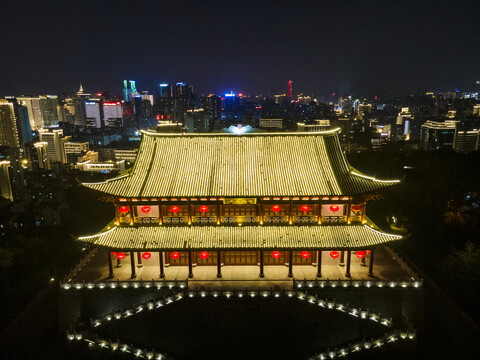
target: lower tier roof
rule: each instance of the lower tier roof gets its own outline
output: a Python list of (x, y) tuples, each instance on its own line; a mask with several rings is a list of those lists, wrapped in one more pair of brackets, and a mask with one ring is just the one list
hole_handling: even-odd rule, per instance
[(316, 226), (244, 226), (240, 227), (230, 226), (188, 226), (182, 227), (164, 226), (114, 227), (107, 231), (90, 236), (80, 237), (78, 240), (95, 245), (120, 250), (213, 250), (250, 250), (273, 249), (361, 249), (401, 239), (401, 236), (383, 233), (365, 225), (320, 225)]

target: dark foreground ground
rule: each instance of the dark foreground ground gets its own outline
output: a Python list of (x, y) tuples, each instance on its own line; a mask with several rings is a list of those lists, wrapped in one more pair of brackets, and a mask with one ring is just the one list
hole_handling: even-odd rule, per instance
[[(129, 337), (131, 342), (141, 339), (146, 346), (161, 342), (164, 350), (175, 354), (177, 359), (302, 359), (318, 350), (318, 343), (332, 344), (340, 337), (375, 335), (386, 330), (378, 325), (348, 320), (349, 326), (339, 331), (347, 320), (337, 312), (320, 311), (304, 303), (287, 299), (274, 303), (261, 299), (253, 299), (246, 303), (232, 302), (228, 303), (188, 300), (174, 304), (157, 312), (142, 313), (140, 317), (123, 320), (111, 326), (98, 329), (107, 338), (115, 338), (117, 332)], [(400, 342), (377, 349), (349, 355), (351, 359), (478, 359), (477, 344), (480, 334), (478, 327), (462, 314), (457, 307), (432, 285), (425, 282), (425, 332), (419, 333), (417, 342)], [(58, 334), (58, 300), (56, 288), (52, 287), (40, 295), (18, 319), (1, 334), (2, 359), (133, 359), (131, 355), (122, 356), (117, 352), (113, 354), (108, 350), (91, 350), (83, 343), (67, 343), (64, 336)]]

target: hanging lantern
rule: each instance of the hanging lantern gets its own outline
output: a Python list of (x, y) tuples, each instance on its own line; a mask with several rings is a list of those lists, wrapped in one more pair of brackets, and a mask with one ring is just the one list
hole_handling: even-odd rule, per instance
[(151, 211), (151, 207), (149, 206), (143, 206), (141, 209), (142, 212), (145, 213), (149, 213)]
[(305, 260), (306, 259), (310, 257), (310, 253), (307, 251), (302, 251), (301, 254), (301, 258), (302, 256)]
[(201, 257), (199, 258), (206, 259), (209, 257), (209, 253), (206, 251), (201, 251), (203, 252), (200, 252), (199, 256)]
[(170, 211), (173, 213), (175, 213), (179, 212), (180, 208), (177, 206), (175, 205), (170, 207)]
[(202, 205), (201, 207), (200, 205), (199, 211), (203, 213), (205, 213), (209, 210), (208, 206)]
[(352, 205), (351, 209), (353, 210), (351, 211), (357, 212), (361, 211), (362, 207), (361, 205)]
[(339, 206), (337, 205), (332, 205), (331, 204), (330, 209), (333, 213), (335, 213), (339, 210)]
[(118, 211), (123, 214), (127, 213), (129, 212), (129, 208), (126, 206), (123, 206), (119, 207)]
[(330, 251), (330, 256), (335, 259), (339, 257), (339, 253), (336, 251), (332, 251), (331, 253)]
[(110, 252), (112, 253), (110, 254), (115, 256), (117, 253), (118, 252)]
[(124, 259), (126, 257), (125, 253), (121, 252), (117, 253), (116, 254), (116, 258), (120, 260)]
[(366, 255), (364, 251), (357, 251), (356, 254), (357, 257), (361, 259), (365, 258)]
[(310, 211), (310, 207), (307, 205), (302, 205), (300, 209), (301, 209), (302, 212), (306, 212)]
[(275, 212), (279, 212), (281, 209), (282, 208), (278, 205), (273, 205), (271, 208), (272, 211)]
[(365, 252), (366, 254), (370, 254), (372, 252), (370, 250), (366, 250)]
[(281, 257), (281, 253), (278, 251), (273, 251), (272, 253), (272, 257), (276, 259), (280, 258)]
[(146, 260), (148, 260), (152, 256), (150, 252), (145, 252), (142, 254), (142, 258)]
[(173, 252), (169, 255), (174, 259), (178, 259), (180, 257), (180, 253), (178, 252)]

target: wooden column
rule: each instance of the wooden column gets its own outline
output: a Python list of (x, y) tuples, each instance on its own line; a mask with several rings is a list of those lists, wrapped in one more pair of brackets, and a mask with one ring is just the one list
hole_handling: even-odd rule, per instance
[(113, 278), (114, 276), (113, 269), (112, 256), (110, 251), (108, 249), (107, 254), (108, 260), (109, 274), (108, 278)]
[(351, 277), (350, 269), (351, 265), (351, 252), (349, 249), (347, 252), (347, 260), (345, 276), (347, 277)]
[(159, 225), (162, 225), (163, 223), (163, 216), (162, 211), (163, 213), (163, 207), (164, 207), (159, 201), (158, 203), (159, 219)]
[(368, 203), (364, 202), (362, 209), (362, 217), (361, 219), (362, 223), (365, 223), (366, 211), (366, 204)]
[(289, 251), (289, 264), (288, 277), (292, 278), (293, 276), (293, 251)]
[(188, 202), (188, 225), (191, 225), (192, 221), (191, 210), (191, 202), (189, 197)]
[(116, 266), (117, 268), (121, 267), (122, 263), (121, 265), (121, 260), (117, 258)]
[(189, 269), (188, 278), (193, 278), (193, 269), (192, 258), (192, 254), (190, 250), (188, 253), (188, 267)]
[(351, 208), (352, 203), (352, 199), (351, 196), (347, 205), (347, 224), (350, 224), (351, 222), (351, 212), (352, 212)]
[(115, 204), (115, 211), (116, 225), (119, 225), (120, 223), (118, 208), (119, 208), (119, 204)]
[(222, 277), (221, 266), (221, 251), (217, 251), (217, 278), (221, 278)]
[(142, 267), (143, 266), (141, 252), (137, 252), (138, 267)]
[(374, 257), (374, 249), (372, 249), (370, 254), (369, 269), (368, 276), (372, 277), (374, 276), (373, 273)]
[(259, 261), (260, 265), (260, 272), (259, 276), (260, 278), (264, 278), (265, 274), (264, 276), (264, 260), (263, 251), (260, 251), (260, 257)]
[(292, 216), (293, 210), (293, 198), (290, 198), (289, 209), (289, 224), (291, 225), (293, 221), (293, 214)]
[(322, 261), (322, 251), (317, 251), (317, 272), (316, 276), (319, 277), (323, 276), (322, 275), (321, 271)]
[(318, 220), (318, 224), (322, 224), (322, 198), (320, 195), (319, 200), (319, 202), (318, 207), (319, 205)]
[(218, 198), (216, 206), (217, 212), (217, 225), (220, 225), (221, 218), (220, 209), (220, 201)]
[(340, 259), (339, 266), (345, 266), (345, 251), (341, 251), (340, 255)]
[(163, 251), (159, 251), (159, 258), (160, 274), (160, 278), (165, 278), (164, 265), (164, 253)]
[(135, 267), (135, 263), (134, 252), (132, 251), (130, 252), (131, 260), (131, 277), (132, 279), (136, 277)]
[(133, 225), (134, 223), (134, 217), (135, 215), (133, 210), (134, 210), (133, 204), (130, 200), (129, 204), (130, 214), (130, 225)]
[(259, 216), (260, 220), (260, 224), (263, 224), (264, 216), (263, 197), (262, 199), (261, 197), (260, 202), (260, 212)]
[(366, 256), (362, 258), (361, 259), (360, 263), (361, 265), (362, 266), (366, 266)]

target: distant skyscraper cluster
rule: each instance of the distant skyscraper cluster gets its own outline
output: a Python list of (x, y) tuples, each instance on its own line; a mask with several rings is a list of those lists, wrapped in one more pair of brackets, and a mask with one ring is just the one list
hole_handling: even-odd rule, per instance
[[(232, 131), (238, 135), (247, 131), (317, 131), (332, 127), (342, 127), (341, 139), (347, 151), (376, 150), (390, 142), (403, 142), (415, 147), (428, 149), (451, 148), (461, 152), (480, 149), (480, 102), (477, 90), (463, 92), (455, 91), (443, 93), (424, 92), (405, 96), (355, 96), (334, 92), (325, 98), (294, 91), (293, 80), (284, 81), (286, 91), (267, 95), (246, 95), (237, 91), (228, 91), (222, 94), (195, 94), (193, 85), (183, 82), (161, 83), (153, 89), (145, 90), (139, 89), (135, 80), (125, 80), (118, 85), (118, 97), (106, 90), (87, 92), (81, 84), (76, 92), (66, 95), (33, 95), (9, 96), (0, 100), (0, 159), (14, 185), (24, 184), (23, 170), (59, 171), (64, 167), (87, 171), (105, 172), (123, 169), (125, 165), (134, 161), (140, 135), (138, 130), (157, 126), (159, 122), (171, 122), (172, 126), (190, 132)], [(12, 198), (9, 194), (1, 196)]]

